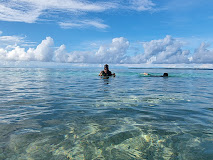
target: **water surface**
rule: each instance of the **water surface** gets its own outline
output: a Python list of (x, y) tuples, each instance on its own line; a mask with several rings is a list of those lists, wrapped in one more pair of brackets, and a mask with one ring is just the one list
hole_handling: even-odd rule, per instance
[[(93, 160), (104, 159), (108, 160), (115, 159), (131, 159), (182, 160), (213, 159), (213, 82), (213, 70), (143, 69), (115, 68), (111, 69), (118, 76), (105, 79), (98, 77), (101, 68), (0, 68), (0, 159), (13, 160), (23, 160), (27, 159), (36, 160), (49, 160), (80, 159)], [(169, 73), (169, 78), (157, 77), (149, 77), (142, 75), (146, 72), (157, 75), (161, 75), (165, 72)]]

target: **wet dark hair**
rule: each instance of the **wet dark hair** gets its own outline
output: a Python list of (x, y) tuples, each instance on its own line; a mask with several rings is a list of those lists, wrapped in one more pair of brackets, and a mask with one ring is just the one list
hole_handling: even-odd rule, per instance
[(105, 63), (104, 68), (108, 69), (108, 65), (106, 64)]
[(164, 73), (163, 76), (164, 77), (168, 77), (168, 73)]

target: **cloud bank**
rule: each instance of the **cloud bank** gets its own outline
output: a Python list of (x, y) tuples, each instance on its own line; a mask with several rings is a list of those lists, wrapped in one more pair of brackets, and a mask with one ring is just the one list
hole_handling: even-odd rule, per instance
[[(213, 50), (208, 50), (209, 44), (202, 43), (192, 54), (189, 50), (184, 50), (183, 47), (184, 43), (168, 35), (164, 39), (154, 40), (147, 42), (143, 42), (144, 53), (138, 53), (135, 55), (130, 56), (128, 52), (131, 44), (126, 38), (122, 37), (112, 39), (111, 43), (101, 45), (98, 50), (94, 51), (77, 51), (67, 52), (65, 44), (58, 47), (54, 46), (54, 40), (50, 37), (48, 37), (41, 42), (38, 46), (34, 48), (30, 48), (26, 49), (20, 46), (0, 48), (0, 60), (15, 61), (32, 61), (51, 62), (74, 63), (100, 63), (123, 64), (139, 64), (143, 63), (150, 64), (178, 64), (183, 63), (187, 64), (194, 63), (202, 64), (213, 63)], [(0, 35), (0, 39), (2, 38)]]
[(183, 43), (167, 35), (164, 39), (157, 40), (153, 40), (149, 42), (144, 42), (143, 44), (144, 52), (143, 54), (139, 54), (133, 57), (131, 57), (131, 61), (133, 62), (140, 63), (155, 63), (160, 64), (165, 63), (163, 64), (174, 63), (189, 63), (189, 59), (188, 56), (190, 52), (188, 50), (184, 50), (181, 48), (183, 44)]

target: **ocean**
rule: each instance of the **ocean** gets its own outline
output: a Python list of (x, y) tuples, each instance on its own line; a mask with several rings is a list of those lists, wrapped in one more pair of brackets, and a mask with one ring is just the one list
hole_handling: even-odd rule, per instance
[[(23, 67), (18, 68), (0, 67), (0, 160), (64, 160), (68, 159), (77, 160), (148, 160), (208, 160), (213, 159), (213, 70), (195, 69), (147, 68), (139, 68), (117, 67), (110, 68), (111, 71), (116, 73), (116, 77), (102, 78), (98, 76), (99, 72), (104, 68), (96, 67), (83, 67), (55, 68)], [(142, 75), (144, 72), (156, 75), (161, 75), (165, 72), (169, 73), (169, 77), (151, 77)]]

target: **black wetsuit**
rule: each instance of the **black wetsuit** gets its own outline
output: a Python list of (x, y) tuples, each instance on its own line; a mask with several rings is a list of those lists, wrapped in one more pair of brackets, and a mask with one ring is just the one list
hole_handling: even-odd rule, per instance
[(111, 71), (107, 71), (107, 73), (106, 73), (103, 71), (101, 71), (102, 76), (112, 76), (112, 75)]

